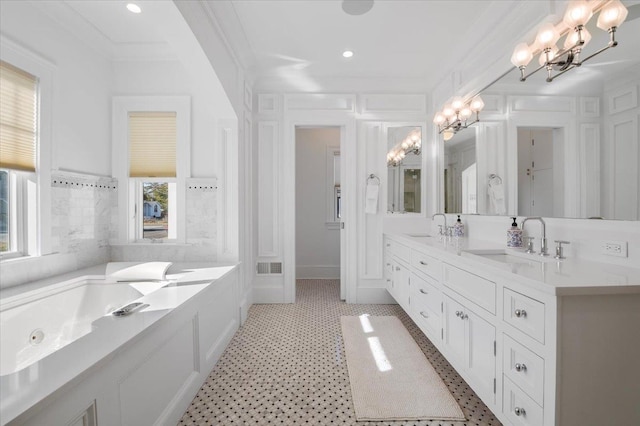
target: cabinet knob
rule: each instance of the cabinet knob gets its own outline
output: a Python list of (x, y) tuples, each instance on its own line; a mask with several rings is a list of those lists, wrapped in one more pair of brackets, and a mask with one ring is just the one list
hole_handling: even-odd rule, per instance
[(526, 311), (523, 309), (517, 309), (514, 311), (514, 315), (519, 318), (522, 317), (526, 317)]
[(514, 409), (514, 413), (518, 416), (524, 416), (526, 413), (524, 408), (519, 407), (515, 407)]
[(420, 313), (421, 317), (422, 315), (423, 317), (428, 319), (429, 318), (428, 314), (427, 314), (423, 311), (421, 311)]
[(457, 317), (460, 317), (462, 313), (461, 311), (456, 311), (455, 314)]
[(425, 295), (429, 293), (428, 292), (421, 288), (420, 291), (420, 293), (425, 294)]
[(516, 363), (514, 367), (517, 372), (526, 371), (527, 368), (525, 364)]
[(467, 319), (468, 317), (468, 315), (463, 312), (462, 312), (460, 316), (460, 319), (463, 320)]
[(387, 242), (386, 247), (390, 247), (391, 245), (392, 244), (388, 243)]
[(424, 266), (428, 266), (428, 263), (424, 261), (420, 260), (419, 263)]

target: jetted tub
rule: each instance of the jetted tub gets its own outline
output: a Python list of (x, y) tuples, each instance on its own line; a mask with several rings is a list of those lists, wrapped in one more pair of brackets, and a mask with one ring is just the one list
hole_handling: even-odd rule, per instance
[(0, 303), (0, 334), (2, 338), (0, 349), (0, 376), (5, 376), (25, 368), (92, 331), (96, 320), (131, 302), (168, 284), (169, 281), (159, 282), (111, 283), (101, 280), (86, 280), (82, 279), (55, 285), (43, 291), (34, 294), (11, 298)]

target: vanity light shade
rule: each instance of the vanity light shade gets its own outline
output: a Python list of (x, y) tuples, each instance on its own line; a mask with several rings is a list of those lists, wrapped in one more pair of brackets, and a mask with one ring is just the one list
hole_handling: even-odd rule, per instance
[(575, 28), (579, 26), (584, 26), (590, 19), (593, 15), (592, 9), (588, 2), (584, 0), (575, 0), (570, 2), (568, 6), (564, 16), (563, 21), (569, 28)]
[(454, 136), (454, 132), (451, 130), (445, 130), (443, 133), (443, 137), (444, 141), (448, 141), (449, 140)]
[[(574, 46), (578, 43), (579, 39), (579, 32), (574, 30), (573, 32), (569, 32), (565, 40), (564, 49), (568, 49)], [(590, 33), (589, 33), (585, 27), (580, 32), (581, 33), (583, 42), (582, 47), (586, 46), (590, 41), (592, 37)]]
[(469, 118), (472, 114), (472, 112), (471, 110), (467, 105), (460, 110), (460, 117), (465, 120)]
[(446, 119), (447, 118), (443, 115), (444, 114), (439, 112), (435, 114), (433, 121), (434, 124), (440, 125), (444, 123)]
[(613, 0), (606, 5), (600, 12), (597, 23), (598, 28), (607, 31), (613, 27), (619, 27), (623, 23), (627, 16), (628, 11), (624, 5), (618, 0)]
[(443, 114), (446, 118), (450, 118), (454, 117), (456, 113), (455, 110), (451, 107), (452, 106), (448, 104), (446, 105), (445, 105), (442, 112)]
[(484, 102), (480, 96), (476, 96), (471, 102), (469, 106), (470, 110), (474, 112), (480, 112), (483, 108), (485, 106)]
[(555, 26), (551, 23), (545, 23), (540, 29), (536, 37), (536, 42), (542, 49), (546, 48), (550, 48), (554, 46), (560, 37), (559, 33)]
[(460, 97), (455, 97), (452, 101), (451, 106), (454, 110), (455, 111), (460, 111), (464, 104), (464, 102), (462, 98)]
[(511, 61), (517, 68), (526, 67), (533, 58), (532, 52), (527, 43), (521, 43), (517, 45), (511, 58)]

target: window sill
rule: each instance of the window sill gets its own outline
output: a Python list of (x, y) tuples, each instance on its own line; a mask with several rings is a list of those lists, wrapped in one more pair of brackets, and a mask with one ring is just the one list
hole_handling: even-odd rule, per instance
[(41, 256), (33, 256), (21, 254), (14, 254), (10, 255), (4, 255), (0, 256), (0, 263), (11, 263), (23, 261), (36, 258)]

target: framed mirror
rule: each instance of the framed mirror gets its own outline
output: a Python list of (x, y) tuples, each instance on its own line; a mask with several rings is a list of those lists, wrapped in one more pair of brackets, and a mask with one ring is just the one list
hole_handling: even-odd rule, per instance
[[(472, 213), (473, 190), (462, 189), (462, 182), (469, 186), (474, 154), (476, 175), (476, 213), (488, 215), (508, 215), (627, 220), (640, 220), (640, 4), (629, 7), (629, 17), (615, 34), (619, 44), (549, 82), (545, 81), (545, 69), (521, 82), (516, 69), (482, 91), (485, 107), (480, 116), (480, 122), (455, 134), (449, 141), (442, 141), (444, 156), (442, 175), (445, 183), (442, 199), (447, 213)], [(588, 54), (607, 43), (609, 35), (590, 22), (587, 27), (593, 36), (584, 53)]]
[(424, 168), (422, 150), (422, 137), (423, 131), (422, 126), (410, 125), (390, 125), (385, 127), (386, 140), (387, 188), (387, 213), (424, 213)]

